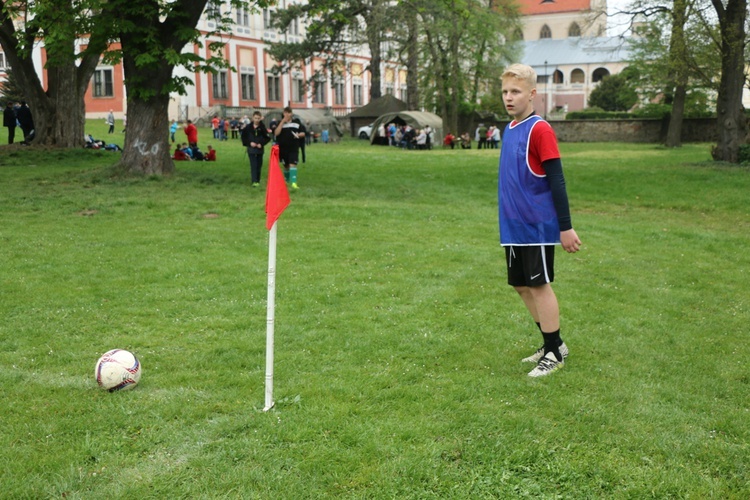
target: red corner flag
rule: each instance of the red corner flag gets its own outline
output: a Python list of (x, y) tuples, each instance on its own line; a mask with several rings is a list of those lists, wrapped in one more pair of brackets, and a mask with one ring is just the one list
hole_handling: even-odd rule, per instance
[(266, 196), (266, 212), (267, 216), (266, 225), (269, 231), (280, 216), (290, 203), (289, 195), (284, 178), (279, 165), (279, 146), (274, 144), (271, 149), (271, 153), (269, 165), (269, 173)]

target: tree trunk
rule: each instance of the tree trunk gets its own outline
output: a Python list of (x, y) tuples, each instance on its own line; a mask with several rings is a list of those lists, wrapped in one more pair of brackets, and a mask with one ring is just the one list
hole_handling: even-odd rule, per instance
[(722, 71), (717, 100), (717, 121), (719, 136), (718, 143), (712, 153), (715, 160), (735, 163), (739, 161), (739, 148), (745, 141), (747, 129), (747, 125), (742, 102), (742, 93), (745, 81), (744, 76), (744, 57), (745, 33), (744, 28), (747, 15), (747, 0), (729, 0), (725, 9), (721, 0), (711, 0), (718, 14), (722, 41), (721, 47), (722, 61)]
[(670, 74), (671, 85), (674, 89), (669, 125), (665, 143), (667, 147), (681, 147), (681, 135), (688, 80), (686, 55), (687, 55), (684, 27), (687, 19), (687, 0), (674, 0), (672, 12), (672, 25), (669, 50), (671, 67)]
[(419, 59), (418, 36), (418, 25), (416, 9), (408, 9), (407, 16), (407, 26), (408, 30), (407, 51), (407, 102), (408, 110), (418, 110), (420, 100), (418, 79), (419, 69), (418, 65)]
[(126, 82), (130, 81), (134, 88), (128, 93), (127, 110), (127, 123), (122, 157), (116, 167), (123, 172), (138, 175), (166, 175), (174, 172), (174, 164), (170, 154), (168, 108), (170, 98), (169, 93), (163, 91), (171, 78), (173, 66), (163, 60), (147, 65), (139, 66), (136, 61), (139, 53), (145, 48), (141, 46), (142, 40), (137, 37), (121, 34), (120, 38), (123, 49), (123, 69)]
[(681, 139), (686, 97), (686, 85), (678, 85), (675, 89), (665, 144), (668, 147), (681, 147)]
[(128, 98), (128, 116), (123, 153), (117, 168), (129, 174), (144, 175), (167, 175), (174, 172), (174, 164), (170, 153), (168, 109), (169, 96), (157, 96), (146, 101), (136, 98)]
[[(75, 53), (76, 36), (74, 31), (59, 30), (58, 37), (50, 37), (45, 47), (47, 54), (47, 87), (46, 92), (36, 71), (30, 52), (19, 43), (16, 27), (6, 13), (0, 13), (0, 43), (19, 83), (22, 87), (34, 120), (35, 137), (33, 143), (44, 145), (67, 148), (81, 147), (84, 139), (85, 112), (84, 95), (104, 46), (99, 40), (92, 39), (86, 52), (77, 65)], [(62, 4), (55, 11), (61, 23), (74, 24), (75, 13)], [(34, 43), (35, 32), (20, 33), (25, 39), (25, 44), (30, 45)]]
[(84, 141), (85, 125), (85, 106), (83, 92), (75, 91), (78, 87), (76, 77), (77, 67), (72, 64), (67, 66), (48, 68), (47, 73), (49, 83), (47, 92), (50, 102), (51, 113), (45, 114), (38, 113), (35, 117), (35, 124), (38, 141), (44, 144), (67, 148), (81, 147)]
[(380, 44), (381, 46), (381, 41), (379, 37), (376, 39), (370, 39), (368, 44), (370, 49), (371, 55), (369, 70), (371, 75), (370, 96), (371, 101), (382, 96), (381, 81), (381, 61), (382, 63)]
[(462, 59), (460, 55), (460, 47), (461, 43), (460, 34), (465, 28), (460, 31), (456, 31), (450, 34), (450, 49), (451, 55), (449, 80), (450, 82), (450, 99), (447, 113), (444, 119), (444, 129), (445, 133), (450, 132), (455, 135), (458, 135), (458, 111), (459, 103), (463, 96), (461, 77), (461, 68), (460, 66)]

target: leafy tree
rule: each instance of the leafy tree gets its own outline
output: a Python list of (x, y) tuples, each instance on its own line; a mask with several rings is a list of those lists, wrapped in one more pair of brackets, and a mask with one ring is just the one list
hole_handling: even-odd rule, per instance
[(639, 99), (632, 76), (624, 72), (619, 74), (606, 76), (590, 94), (588, 104), (592, 107), (598, 107), (606, 111), (627, 111), (633, 107)]
[(745, 82), (745, 46), (747, 42), (746, 28), (748, 4), (746, 0), (710, 0), (719, 19), (721, 55), (721, 78), (719, 84), (717, 100), (717, 116), (719, 135), (718, 143), (713, 152), (713, 159), (735, 163), (739, 162), (741, 146), (746, 142), (747, 130), (747, 120), (742, 103), (742, 95)]
[(278, 63), (277, 71), (288, 72), (309, 63), (314, 57), (324, 62), (310, 78), (311, 83), (316, 81), (321, 74), (327, 72), (335, 73), (340, 72), (340, 66), (345, 54), (356, 51), (363, 46), (368, 47), (371, 59), (368, 69), (371, 76), (370, 99), (381, 97), (381, 74), (382, 50), (388, 29), (392, 6), (390, 0), (348, 0), (337, 2), (326, 0), (310, 0), (304, 3), (288, 4), (286, 8), (277, 10), (273, 22), (274, 26), (282, 32), (287, 32), (292, 23), (303, 21), (307, 27), (304, 39), (300, 42), (290, 42), (285, 40), (269, 43), (268, 52)]
[(625, 12), (633, 17), (646, 15), (653, 20), (651, 28), (640, 33), (642, 37), (636, 44), (636, 59), (634, 63), (639, 65), (645, 84), (643, 88), (662, 95), (673, 108), (668, 144), (678, 145), (677, 122), (681, 120), (683, 102), (689, 104), (697, 87), (717, 91), (717, 126), (719, 133), (719, 142), (714, 150), (714, 159), (736, 162), (740, 145), (745, 141), (747, 125), (742, 106), (742, 92), (746, 82), (745, 69), (745, 47), (747, 43), (747, 0), (678, 0), (655, 2), (635, 0)]
[[(84, 95), (100, 57), (109, 39), (100, 32), (94, 32), (92, 25), (93, 20), (106, 17), (109, 8), (107, 2), (101, 3), (97, 0), (48, 0), (44, 2), (35, 2), (24, 0), (10, 0), (0, 2), (0, 44), (29, 105), (35, 122), (35, 143), (65, 147), (80, 147), (84, 133), (85, 114)], [(39, 40), (43, 40), (46, 57), (47, 84), (45, 88), (36, 71), (31, 51)], [(83, 33), (89, 33), (88, 43), (81, 51), (77, 50), (77, 43)], [(25, 22), (16, 24), (19, 19)]]
[(634, 4), (631, 14), (644, 16), (649, 19), (649, 24), (640, 28), (633, 40), (633, 66), (637, 68), (641, 76), (640, 89), (654, 101), (664, 103), (670, 107), (666, 145), (672, 147), (680, 146), (683, 116), (696, 112), (689, 107), (699, 94), (706, 94), (701, 90), (715, 87), (715, 77), (719, 72), (719, 52), (712, 40), (713, 28), (705, 18), (705, 3), (701, 0), (672, 0), (660, 2), (643, 2)]
[(418, 11), (423, 34), (422, 85), (425, 108), (436, 110), (443, 118), (445, 130), (457, 130), (458, 122), (459, 103), (466, 101), (476, 102), (481, 84), (491, 79), (498, 80), (501, 69), (511, 58), (511, 45), (506, 42), (517, 25), (517, 15), (513, 4), (496, 1), (456, 0), (423, 1)]
[(19, 102), (26, 99), (24, 91), (17, 79), (14, 72), (11, 67), (6, 67), (6, 80), (0, 84), (0, 94), (3, 108), (7, 102)]
[[(214, 73), (222, 68), (228, 68), (228, 63), (222, 52), (224, 44), (221, 40), (207, 42), (209, 56), (205, 59), (194, 52), (193, 47), (202, 45), (204, 39), (211, 39), (211, 35), (204, 37), (196, 26), (208, 3), (211, 19), (216, 23), (218, 32), (226, 32), (232, 20), (220, 13), (222, 2), (205, 0), (110, 0), (109, 4), (117, 14), (114, 33), (121, 45), (121, 50), (111, 56), (122, 59), (128, 102), (127, 132), (119, 169), (128, 173), (159, 175), (171, 173), (175, 169), (170, 155), (168, 109), (171, 92), (185, 94), (187, 85), (192, 85), (192, 80), (185, 76), (172, 76), (177, 67), (192, 71), (208, 71)], [(259, 0), (251, 4), (246, 1), (232, 0), (228, 3), (233, 7), (248, 8), (267, 5), (267, 1)]]

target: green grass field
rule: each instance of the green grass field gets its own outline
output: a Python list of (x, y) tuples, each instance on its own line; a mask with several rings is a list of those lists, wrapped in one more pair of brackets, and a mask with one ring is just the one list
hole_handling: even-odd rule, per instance
[[(530, 379), (520, 359), (540, 345), (539, 335), (514, 291), (507, 284), (497, 233), (497, 150), (405, 152), (348, 139), (338, 144), (310, 145), (291, 204), (279, 221), (276, 324), (275, 408), (264, 413), (267, 243), (263, 189), (250, 188), (248, 162), (238, 141), (216, 144), (217, 163), (181, 162), (170, 178), (113, 179), (107, 170), (117, 153), (93, 151), (55, 152), (0, 146), (0, 239), (3, 256), (0, 277), (0, 481), (2, 498), (696, 498), (747, 498), (750, 494), (750, 349), (744, 340), (750, 319), (750, 169), (709, 163), (709, 145), (688, 145), (678, 150), (634, 144), (561, 144), (574, 224), (585, 246), (577, 255), (558, 253), (556, 290), (561, 306), (563, 336), (572, 351), (563, 370), (544, 379)], [(115, 347), (133, 350), (143, 363), (143, 379), (133, 391), (110, 394), (97, 388), (92, 371), (100, 354)], [(104, 139), (105, 125), (95, 122), (89, 132)], [(202, 128), (200, 144), (208, 144), (209, 131)]]

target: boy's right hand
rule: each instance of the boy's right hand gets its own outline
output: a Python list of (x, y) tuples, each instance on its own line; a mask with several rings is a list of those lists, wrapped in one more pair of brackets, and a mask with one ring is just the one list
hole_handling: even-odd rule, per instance
[(573, 253), (578, 252), (582, 243), (580, 239), (579, 239), (575, 230), (571, 228), (571, 229), (565, 231), (561, 231), (560, 236), (561, 245), (565, 251), (569, 253)]

